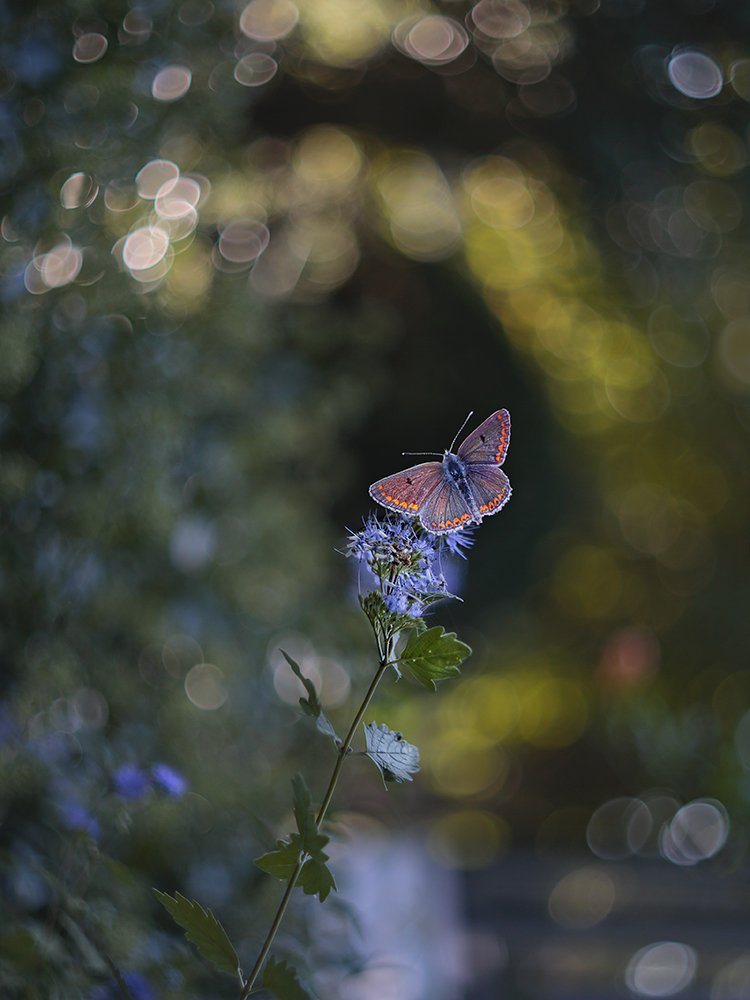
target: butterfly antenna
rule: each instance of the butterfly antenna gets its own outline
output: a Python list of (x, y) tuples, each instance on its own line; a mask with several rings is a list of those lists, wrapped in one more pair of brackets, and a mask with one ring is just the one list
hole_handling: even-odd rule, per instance
[(413, 452), (403, 452), (400, 454), (407, 456), (433, 456), (442, 457), (442, 453), (420, 452), (415, 453)]
[(455, 445), (456, 441), (469, 420), (473, 414), (473, 411), (470, 411), (460, 427), (451, 444), (449, 451), (452, 453)]

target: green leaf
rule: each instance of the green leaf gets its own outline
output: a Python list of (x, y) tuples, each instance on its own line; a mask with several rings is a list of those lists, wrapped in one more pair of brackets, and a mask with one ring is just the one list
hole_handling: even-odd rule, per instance
[(292, 834), (290, 844), (281, 840), (277, 841), (278, 850), (264, 854), (253, 862), (261, 869), (274, 877), (285, 881), (290, 878), (297, 864), (302, 849), (300, 839), (297, 834)]
[(299, 699), (300, 706), (305, 714), (315, 719), (318, 730), (332, 738), (339, 747), (341, 743), (332, 725), (324, 714), (314, 685), (311, 680), (303, 675), (299, 666), (284, 650), (280, 649), (292, 670), (307, 690), (309, 697)]
[(472, 652), (470, 647), (456, 638), (456, 633), (446, 633), (441, 626), (435, 626), (420, 633), (413, 629), (399, 658), (399, 662), (411, 671), (417, 680), (430, 690), (436, 690), (435, 681), (459, 675), (458, 665), (466, 659)]
[(307, 841), (317, 834), (317, 826), (313, 812), (311, 795), (302, 775), (298, 773), (292, 779), (294, 802), (294, 813), (303, 848), (307, 849)]
[[(318, 894), (321, 901), (325, 900), (331, 889), (337, 889), (334, 877), (325, 863), (329, 856), (321, 849), (329, 840), (328, 836), (317, 834), (309, 842), (309, 847), (306, 853), (310, 855), (303, 865), (296, 884), (308, 895)], [(292, 877), (302, 850), (299, 834), (292, 834), (290, 842), (278, 841), (278, 850), (266, 854), (255, 860), (256, 865), (270, 875), (283, 881), (287, 881)]]
[(337, 747), (341, 747), (342, 740), (339, 738), (332, 725), (325, 715), (321, 711), (316, 720), (317, 729), (325, 735), (330, 736), (333, 740)]
[(270, 992), (278, 1000), (313, 1000), (311, 994), (303, 988), (297, 976), (296, 969), (292, 966), (288, 966), (286, 960), (278, 962), (270, 956), (262, 972), (262, 986)]
[(322, 853), (322, 849), (329, 841), (329, 837), (320, 833), (312, 805), (310, 793), (302, 776), (299, 772), (292, 780), (294, 795), (294, 811), (300, 838), (300, 847), (313, 858), (327, 860), (327, 856)]
[(321, 902), (325, 900), (331, 890), (338, 890), (332, 873), (322, 859), (328, 860), (328, 856), (320, 851), (316, 857), (308, 859), (303, 866), (297, 883), (302, 887), (305, 894), (310, 895), (318, 895)]
[(178, 892), (173, 897), (153, 889), (157, 898), (172, 916), (176, 923), (185, 929), (187, 939), (196, 945), (200, 954), (212, 963), (220, 971), (236, 977), (242, 977), (237, 955), (223, 927), (213, 915), (210, 909), (205, 911), (196, 901), (191, 902)]
[(309, 895), (318, 894), (322, 902), (332, 889), (337, 889), (334, 877), (326, 865), (329, 856), (322, 850), (331, 838), (320, 833), (313, 810), (310, 793), (302, 776), (298, 773), (292, 780), (294, 795), (294, 813), (299, 833), (290, 834), (289, 842), (278, 840), (276, 851), (270, 852), (255, 860), (255, 864), (264, 871), (281, 880), (287, 881), (291, 878), (302, 854), (307, 856), (296, 883)]
[(313, 682), (302, 674), (301, 669), (294, 659), (287, 654), (285, 650), (279, 649), (285, 658), (293, 671), (308, 692), (309, 699), (300, 698), (300, 703), (303, 709), (306, 713), (315, 717), (323, 711)]
[(378, 726), (373, 722), (364, 726), (366, 746), (366, 753), (376, 764), (381, 771), (384, 781), (412, 781), (411, 774), (419, 771), (419, 753), (417, 747), (407, 743), (399, 731), (391, 731), (384, 723)]

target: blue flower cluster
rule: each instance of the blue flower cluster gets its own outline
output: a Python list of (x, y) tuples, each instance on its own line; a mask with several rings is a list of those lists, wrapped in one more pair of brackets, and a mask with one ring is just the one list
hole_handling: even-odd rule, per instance
[(427, 532), (416, 522), (400, 517), (386, 516), (381, 519), (371, 513), (360, 532), (350, 534), (346, 554), (357, 559), (376, 581), (384, 603), (390, 612), (420, 618), (428, 605), (439, 599), (452, 596), (448, 590), (443, 571), (442, 560), (445, 555), (459, 555), (465, 559), (464, 551), (473, 541), (471, 529), (463, 529), (447, 534), (437, 535)]
[(117, 768), (112, 774), (112, 785), (114, 792), (124, 798), (137, 799), (145, 795), (151, 788), (155, 787), (173, 798), (180, 798), (187, 788), (187, 783), (184, 777), (165, 763), (156, 763), (148, 770), (142, 769), (133, 764), (125, 764)]

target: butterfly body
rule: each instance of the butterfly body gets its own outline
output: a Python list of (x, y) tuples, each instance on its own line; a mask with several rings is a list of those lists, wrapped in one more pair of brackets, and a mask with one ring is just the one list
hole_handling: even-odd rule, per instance
[(510, 438), (510, 418), (507, 410), (502, 409), (493, 414), (466, 438), (456, 452), (446, 451), (441, 462), (424, 462), (374, 483), (369, 492), (373, 499), (389, 509), (411, 516), (418, 516), (426, 531), (437, 534), (451, 532), (467, 525), (480, 523), (484, 517), (497, 512), (507, 501), (511, 493), (510, 483), (500, 468), (505, 458)]

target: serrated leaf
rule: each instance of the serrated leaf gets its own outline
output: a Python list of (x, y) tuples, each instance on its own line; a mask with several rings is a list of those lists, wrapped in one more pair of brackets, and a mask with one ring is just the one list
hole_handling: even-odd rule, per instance
[(430, 690), (436, 690), (435, 681), (459, 675), (458, 665), (468, 657), (472, 651), (468, 645), (457, 639), (454, 632), (446, 633), (441, 626), (435, 626), (422, 632), (412, 631), (402, 652), (399, 657), (399, 662), (411, 671), (417, 680)]
[(278, 850), (264, 854), (253, 862), (263, 871), (281, 880), (289, 880), (298, 862), (301, 850), (301, 842), (298, 834), (292, 834), (290, 844), (281, 840), (277, 841)]
[(328, 860), (328, 856), (322, 852), (314, 858), (308, 859), (303, 866), (298, 881), (306, 895), (318, 895), (321, 902), (325, 900), (332, 889), (337, 890), (336, 882), (332, 873), (322, 859)]
[(195, 944), (200, 954), (209, 961), (220, 971), (236, 977), (242, 977), (237, 955), (223, 927), (209, 909), (205, 910), (195, 901), (191, 902), (177, 891), (174, 898), (153, 888), (157, 898), (170, 914), (177, 924), (184, 928), (187, 939)]
[(262, 972), (262, 987), (268, 990), (278, 1000), (313, 1000), (311, 994), (303, 988), (297, 976), (296, 969), (292, 966), (288, 966), (286, 959), (278, 962), (270, 956)]
[(366, 746), (366, 753), (380, 769), (385, 781), (402, 782), (406, 780), (412, 781), (411, 774), (419, 771), (419, 753), (417, 748), (404, 740), (400, 732), (390, 730), (384, 723), (379, 726), (374, 722), (364, 726)]
[(313, 681), (303, 675), (299, 666), (284, 650), (280, 649), (292, 670), (308, 692), (309, 698), (299, 698), (300, 707), (305, 714), (315, 719), (319, 731), (332, 738), (339, 747), (341, 743), (332, 725), (323, 712)]
[(310, 793), (301, 774), (296, 774), (292, 781), (294, 792), (294, 811), (300, 838), (300, 847), (312, 857), (325, 861), (328, 857), (322, 853), (322, 849), (329, 841), (329, 837), (320, 833), (315, 815), (313, 811)]
[(317, 824), (311, 807), (312, 803), (311, 795), (302, 775), (298, 772), (292, 779), (294, 802), (294, 814), (303, 848), (307, 850), (307, 842), (317, 834)]
[(329, 856), (322, 850), (331, 838), (320, 833), (312, 807), (310, 794), (302, 775), (296, 774), (292, 781), (294, 792), (294, 811), (299, 833), (291, 834), (289, 842), (278, 840), (276, 851), (270, 852), (255, 860), (255, 864), (264, 871), (281, 880), (288, 881), (293, 875), (301, 856), (308, 855), (298, 877), (297, 883), (307, 895), (318, 894), (322, 902), (336, 885), (332, 874), (325, 864)]

